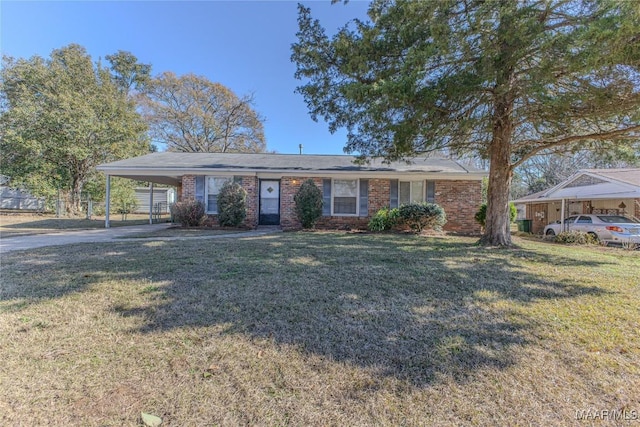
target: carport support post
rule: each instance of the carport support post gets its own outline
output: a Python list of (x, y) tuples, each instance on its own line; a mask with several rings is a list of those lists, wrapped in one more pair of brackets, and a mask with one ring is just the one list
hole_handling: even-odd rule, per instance
[(109, 214), (110, 210), (110, 175), (106, 174), (106, 193), (105, 214), (105, 228), (110, 228), (110, 218)]
[(149, 199), (149, 224), (153, 224), (153, 192), (154, 190), (153, 183), (152, 181), (149, 185), (150, 192)]
[(565, 228), (565, 220), (564, 222), (565, 216), (565, 198), (561, 199), (561, 220), (560, 218), (561, 224), (561, 230), (562, 232), (566, 231)]

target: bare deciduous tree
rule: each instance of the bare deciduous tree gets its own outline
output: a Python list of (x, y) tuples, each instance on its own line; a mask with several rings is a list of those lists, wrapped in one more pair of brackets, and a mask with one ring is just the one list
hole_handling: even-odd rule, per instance
[(204, 77), (190, 74), (179, 77), (170, 72), (165, 72), (150, 82), (140, 100), (144, 115), (150, 127), (152, 136), (155, 142), (166, 144), (168, 150), (182, 152), (264, 152), (266, 148), (263, 126), (263, 118), (252, 109), (253, 95), (248, 95), (240, 98), (228, 88), (221, 84), (212, 82)]

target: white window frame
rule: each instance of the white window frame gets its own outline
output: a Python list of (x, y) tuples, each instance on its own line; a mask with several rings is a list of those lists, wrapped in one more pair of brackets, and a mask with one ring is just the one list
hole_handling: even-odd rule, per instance
[(233, 182), (233, 177), (231, 176), (205, 176), (205, 193), (206, 213), (208, 214), (215, 215), (219, 214), (218, 213), (217, 209), (216, 211), (210, 210), (209, 205), (209, 179), (213, 178), (214, 179), (222, 179), (228, 182)]
[(421, 201), (417, 203), (424, 203), (426, 200), (426, 190), (427, 184), (426, 180), (398, 180), (398, 206), (402, 205), (401, 200), (401, 183), (409, 183), (409, 203), (413, 203), (412, 200), (414, 199), (413, 194), (413, 189), (411, 184), (414, 182), (422, 182), (422, 188)]
[[(332, 179), (331, 198), (331, 216), (359, 217), (360, 186), (360, 179), (356, 178), (342, 178), (338, 179)], [(335, 185), (335, 181), (356, 181), (356, 191), (355, 202), (356, 212), (352, 214), (346, 213), (335, 213), (335, 202), (336, 194)]]

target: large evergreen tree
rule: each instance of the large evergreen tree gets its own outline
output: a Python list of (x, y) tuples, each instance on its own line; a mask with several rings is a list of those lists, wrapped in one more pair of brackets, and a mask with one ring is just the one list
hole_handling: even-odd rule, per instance
[(369, 7), (369, 22), (355, 21), (330, 38), (308, 8), (299, 5), (299, 39), (293, 46), (292, 60), (297, 64), (296, 77), (305, 81), (297, 90), (303, 95), (313, 119), (327, 120), (331, 132), (343, 127), (348, 130), (347, 152), (358, 153), (363, 157), (407, 158), (443, 148), (454, 154), (477, 153), (490, 161), (486, 230), (481, 242), (492, 245), (510, 245), (508, 205), (510, 185), (515, 168), (536, 154), (586, 148), (601, 150), (640, 136), (640, 12), (634, 2), (583, 0), (462, 1), (444, 0), (378, 0)]
[(53, 51), (48, 60), (37, 56), (27, 59), (4, 57), (0, 77), (0, 169), (2, 174), (10, 176), (13, 183), (23, 185), (36, 194), (51, 197), (61, 189), (68, 197), (68, 210), (73, 213), (80, 211), (80, 198), (85, 186), (96, 175), (95, 168), (98, 164), (145, 153), (149, 150), (145, 123), (137, 113), (135, 105), (118, 86), (107, 68), (94, 63), (84, 48), (78, 45), (70, 45)]

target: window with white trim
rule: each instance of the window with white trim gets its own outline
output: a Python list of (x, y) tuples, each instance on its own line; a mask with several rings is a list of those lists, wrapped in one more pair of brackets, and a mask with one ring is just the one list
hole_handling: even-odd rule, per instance
[(332, 202), (333, 212), (334, 215), (358, 215), (358, 180), (356, 179), (348, 180), (342, 179), (340, 180), (333, 180)]
[(207, 176), (206, 179), (205, 193), (207, 204), (206, 209), (208, 214), (218, 214), (218, 207), (217, 203), (218, 195), (221, 189), (225, 183), (233, 181), (233, 177), (227, 177)]
[(424, 181), (399, 181), (399, 205), (407, 204), (416, 203), (421, 203), (425, 201), (424, 194)]

